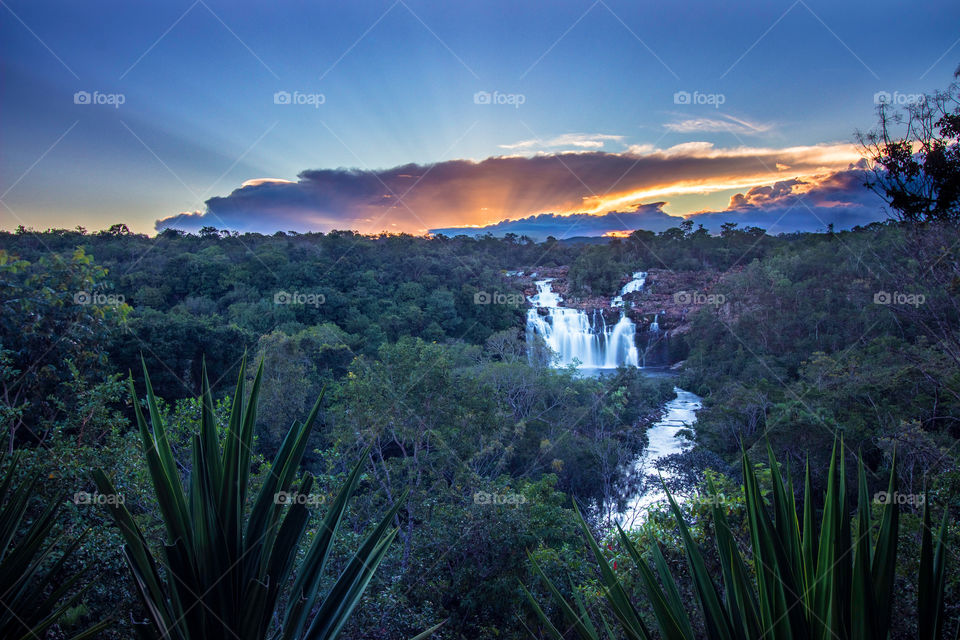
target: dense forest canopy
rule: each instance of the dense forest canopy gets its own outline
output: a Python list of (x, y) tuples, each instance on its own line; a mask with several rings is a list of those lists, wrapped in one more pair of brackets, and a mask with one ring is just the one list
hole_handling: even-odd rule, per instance
[[(117, 224), (104, 231), (19, 229), (0, 233), (0, 421), (3, 439), (0, 574), (16, 584), (25, 619), (0, 615), (3, 637), (19, 637), (32, 627), (61, 638), (91, 626), (100, 637), (128, 638), (144, 626), (179, 638), (204, 637), (216, 623), (183, 604), (186, 597), (234, 614), (243, 628), (295, 637), (408, 638), (427, 630), (442, 638), (599, 637), (595, 624), (616, 619), (611, 637), (644, 637), (655, 622), (661, 637), (721, 637), (724, 623), (750, 637), (764, 636), (750, 611), (784, 638), (784, 626), (768, 617), (795, 597), (776, 585), (804, 585), (816, 593), (786, 626), (857, 630), (843, 637), (940, 637), (960, 619), (960, 229), (957, 210), (957, 86), (897, 121), (881, 108), (880, 129), (861, 138), (876, 172), (867, 182), (890, 203), (891, 220), (853, 229), (776, 235), (729, 222), (715, 235), (687, 220), (659, 233), (641, 230), (599, 242), (483, 236), (361, 235), (353, 232), (252, 234), (204, 228), (196, 235), (166, 230), (151, 238)], [(626, 365), (592, 377), (574, 367), (556, 367), (528, 326), (537, 280), (557, 283), (567, 309), (636, 321), (667, 357), (657, 372)], [(682, 452), (638, 470), (649, 436), (679, 389), (700, 395), (704, 402)], [(638, 493), (661, 479), (680, 504), (656, 503), (634, 529), (616, 532), (612, 523)], [(618, 308), (610, 301), (638, 273), (645, 279)], [(220, 583), (209, 603), (185, 587)], [(576, 617), (566, 633), (553, 625)]]
[[(528, 363), (524, 341), (525, 304), (477, 304), (477, 292), (524, 295), (512, 271), (568, 265), (571, 290), (580, 296), (609, 295), (636, 269), (722, 276), (716, 286), (726, 303), (701, 309), (670, 350), (686, 356), (679, 384), (704, 396), (692, 451), (673, 463), (690, 482), (676, 490), (695, 493), (707, 467), (736, 483), (740, 446), (761, 453), (768, 442), (792, 470), (825, 465), (837, 434), (867, 467), (872, 490), (880, 490), (896, 451), (901, 479), (913, 494), (927, 490), (941, 507), (958, 504), (960, 479), (954, 442), (960, 437), (955, 303), (953, 227), (914, 228), (893, 222), (845, 232), (772, 236), (731, 226), (715, 237), (688, 225), (657, 234), (642, 232), (601, 245), (486, 238), (363, 237), (352, 234), (162, 234), (154, 239), (117, 230), (91, 234), (76, 231), (20, 232), (3, 235), (4, 415), (10, 448), (31, 452), (31, 464), (42, 469), (59, 460), (44, 493), (92, 491), (86, 468), (94, 461), (116, 473), (133, 468), (140, 453), (128, 425), (131, 399), (120, 380), (131, 370), (139, 393), (142, 356), (180, 450), (199, 419), (197, 400), (204, 362), (220, 404), (227, 402), (243, 356), (265, 363), (255, 442), (258, 456), (274, 457), (291, 422), (302, 418), (324, 388), (321, 425), (312, 435), (304, 464), (330, 492), (353, 455), (371, 442), (375, 446), (346, 532), (359, 537), (368, 513), (379, 513), (401, 487), (412, 487), (396, 546), (384, 561), (371, 591), (346, 632), (358, 636), (412, 634), (442, 619), (471, 638), (508, 630), (529, 615), (516, 586), (529, 575), (525, 553), (590, 580), (569, 513), (571, 496), (595, 518), (622, 503), (634, 481), (623, 467), (645, 444), (642, 426), (653, 421), (674, 384), (622, 368), (615, 376), (593, 379)], [(138, 610), (118, 554), (103, 559), (116, 579), (102, 581), (86, 598), (87, 611), (105, 613), (119, 603)], [(118, 541), (100, 514), (76, 505), (70, 527), (100, 518), (85, 553)], [(140, 471), (125, 489), (146, 524), (153, 508)], [(478, 512), (471, 496), (483, 492), (524, 497)], [(877, 292), (914, 297), (882, 304)]]

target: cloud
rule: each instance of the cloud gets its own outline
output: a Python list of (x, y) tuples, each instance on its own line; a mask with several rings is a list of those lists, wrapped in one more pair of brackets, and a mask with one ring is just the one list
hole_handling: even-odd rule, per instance
[(633, 211), (639, 204), (667, 201), (678, 195), (712, 193), (737, 189), (748, 195), (753, 188), (766, 186), (788, 179), (778, 165), (790, 167), (789, 178), (806, 182), (816, 176), (844, 169), (860, 157), (854, 145), (828, 144), (777, 149), (757, 147), (717, 148), (706, 142), (692, 142), (668, 148), (634, 147), (620, 153), (586, 151), (491, 157), (481, 161), (454, 160), (430, 164), (409, 164), (370, 172), (349, 168), (304, 170), (295, 182), (273, 179), (253, 179), (229, 194), (208, 199), (202, 212), (186, 212), (157, 221), (157, 230), (172, 227), (192, 231), (204, 226), (269, 233), (279, 230), (313, 231), (352, 229), (367, 233), (392, 232), (426, 233), (430, 229), (486, 225), (548, 213), (561, 216), (577, 213), (600, 214), (612, 211)]
[(262, 184), (270, 183), (291, 184), (295, 182), (288, 180), (276, 178), (257, 178), (255, 179), (251, 179), (246, 181), (241, 184), (241, 188), (252, 186), (258, 186)]
[(748, 135), (763, 133), (771, 130), (774, 125), (766, 123), (757, 123), (727, 115), (721, 114), (717, 117), (696, 117), (665, 124), (664, 127), (671, 132), (686, 133), (717, 132), (725, 132)]
[(514, 220), (507, 220), (479, 228), (464, 228), (432, 229), (431, 233), (451, 236), (460, 235), (481, 235), (489, 233), (498, 236), (513, 233), (541, 240), (551, 235), (559, 239), (581, 236), (602, 236), (614, 231), (631, 230), (639, 228), (660, 231), (677, 226), (684, 218), (672, 216), (662, 210), (666, 202), (657, 202), (638, 206), (635, 211), (623, 212), (610, 212), (603, 214), (585, 214), (579, 213), (566, 215), (548, 214), (541, 214)]
[(547, 214), (506, 221), (479, 228), (445, 228), (432, 231), (451, 236), (462, 234), (471, 235), (515, 233), (542, 240), (551, 235), (560, 239), (577, 236), (619, 235), (638, 229), (658, 231), (677, 226), (682, 219), (689, 219), (715, 233), (719, 232), (723, 223), (734, 222), (742, 227), (753, 226), (762, 227), (772, 234), (799, 231), (824, 231), (831, 223), (837, 229), (848, 229), (858, 225), (866, 225), (885, 218), (881, 200), (863, 186), (865, 174), (862, 166), (848, 169), (813, 177), (807, 180), (791, 179), (753, 188), (733, 196), (727, 209), (719, 211), (700, 211), (681, 217), (668, 215), (663, 209), (666, 203), (659, 202), (638, 206), (635, 211), (598, 214), (576, 214), (565, 216)]
[(780, 200), (784, 196), (792, 193), (793, 187), (803, 183), (796, 179), (781, 181), (768, 186), (755, 187), (744, 193), (735, 194), (731, 199), (729, 208), (733, 209), (751, 206), (762, 206)]
[(545, 140), (541, 139), (529, 139), (510, 144), (501, 144), (499, 147), (510, 150), (520, 150), (543, 149), (565, 147), (572, 147), (580, 149), (600, 149), (608, 142), (622, 142), (623, 135), (601, 134), (569, 133)]

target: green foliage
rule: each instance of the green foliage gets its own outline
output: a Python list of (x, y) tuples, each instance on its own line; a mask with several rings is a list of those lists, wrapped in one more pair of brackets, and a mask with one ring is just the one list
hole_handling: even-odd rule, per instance
[[(68, 398), (77, 408), (53, 426), (42, 446), (19, 448), (24, 476), (37, 475), (43, 479), (35, 487), (35, 497), (45, 504), (63, 500), (63, 496), (70, 497), (58, 512), (56, 529), (62, 532), (56, 547), (61, 552), (75, 532), (86, 531), (77, 549), (67, 560), (65, 567), (70, 572), (88, 571), (98, 577), (85, 592), (81, 603), (91, 619), (114, 618), (114, 624), (99, 637), (130, 637), (130, 613), (137, 608), (137, 597), (126, 579), (127, 573), (121, 550), (122, 537), (101, 515), (101, 509), (94, 498), (97, 494), (90, 477), (90, 469), (102, 467), (123, 478), (123, 492), (127, 505), (137, 513), (146, 535), (151, 542), (159, 540), (156, 508), (148, 490), (148, 479), (142, 469), (143, 456), (135, 433), (130, 430), (124, 412), (129, 406), (127, 386), (117, 374), (97, 384), (78, 378), (62, 386), (58, 397)], [(36, 505), (30, 513), (38, 513)]]
[(125, 332), (114, 332), (109, 343), (110, 357), (120, 371), (137, 370), (141, 359), (145, 359), (150, 370), (155, 371), (155, 388), (159, 396), (169, 400), (197, 396), (201, 391), (203, 362), (225, 378), (236, 375), (239, 362), (247, 349), (256, 344), (255, 334), (234, 325), (226, 324), (217, 316), (194, 315), (180, 311), (162, 313), (149, 308), (132, 313)]
[(568, 275), (572, 291), (576, 296), (613, 296), (619, 289), (624, 276), (640, 269), (660, 268), (675, 271), (714, 269), (722, 270), (744, 265), (796, 243), (798, 238), (791, 236), (768, 236), (763, 229), (755, 227), (739, 229), (736, 223), (726, 223), (720, 235), (712, 236), (702, 225), (694, 231), (692, 221), (685, 221), (678, 226), (659, 233), (637, 229), (624, 239), (614, 238), (608, 244), (582, 247), (570, 264)]
[[(125, 539), (124, 553), (151, 622), (140, 631), (144, 636), (181, 639), (221, 637), (225, 630), (235, 637), (255, 639), (270, 637), (290, 639), (337, 638), (397, 532), (388, 529), (404, 500), (402, 495), (363, 543), (328, 593), (321, 593), (320, 582), (348, 502), (359, 480), (362, 462), (356, 466), (329, 509), (294, 578), (294, 560), (308, 523), (308, 506), (299, 500), (287, 507), (276, 497), (293, 489), (308, 436), (320, 406), (319, 399), (307, 419), (290, 430), (246, 517), (253, 435), (262, 368), (255, 377), (248, 400), (244, 398), (244, 366), (240, 374), (222, 447), (218, 434), (210, 385), (203, 375), (201, 428), (192, 438), (192, 470), (185, 490), (144, 364), (151, 429), (139, 406), (135, 405), (137, 421), (167, 535), (162, 559), (157, 559), (129, 511), (119, 500), (107, 504)], [(93, 474), (102, 495), (117, 496), (115, 486), (101, 469)], [(309, 496), (314, 482), (309, 473), (296, 486), (297, 493)], [(285, 606), (280, 599), (293, 579)]]
[[(22, 529), (38, 484), (36, 475), (18, 484), (15, 479), (21, 462), (19, 454), (9, 459), (0, 453), (0, 467), (7, 467), (0, 483), (0, 599), (0, 637), (14, 639), (40, 638), (60, 622), (76, 622), (80, 615), (74, 608), (94, 582), (83, 572), (65, 573), (65, 565), (81, 544), (82, 536), (72, 538), (62, 552), (55, 551), (56, 541), (50, 539), (64, 497), (51, 501), (41, 513)], [(109, 621), (102, 621), (82, 631), (69, 634), (70, 640), (95, 637), (110, 625)]]
[[(345, 374), (355, 354), (348, 343), (349, 337), (335, 325), (326, 324), (301, 330), (291, 335), (282, 331), (275, 331), (260, 338), (257, 347), (257, 359), (263, 362), (266, 373), (262, 381), (257, 424), (257, 435), (260, 448), (268, 455), (273, 455), (279, 447), (283, 437), (294, 420), (308, 411), (310, 399), (316, 397), (324, 387)], [(313, 438), (306, 457), (310, 458), (309, 450), (318, 444)]]
[[(204, 230), (198, 237), (167, 230), (153, 239), (117, 228), (97, 234), (58, 230), (0, 235), (0, 324), (0, 421), (15, 429), (25, 471), (42, 475), (28, 518), (62, 494), (93, 490), (88, 469), (101, 465), (116, 484), (155, 558), (165, 558), (166, 524), (151, 483), (132, 403), (116, 374), (146, 363), (179, 476), (193, 481), (192, 441), (206, 420), (202, 360), (224, 376), (236, 375), (246, 349), (266, 363), (260, 384), (247, 493), (257, 496), (273, 471), (270, 465), (290, 429), (325, 385), (331, 390), (317, 414), (328, 427), (310, 432), (300, 466), (313, 474), (314, 491), (332, 500), (368, 443), (367, 466), (332, 548), (320, 590), (329, 591), (370, 528), (409, 486), (412, 495), (394, 521), (400, 529), (342, 635), (360, 640), (407, 637), (447, 616), (445, 637), (515, 638), (537, 622), (516, 582), (532, 576), (525, 547), (570, 604), (580, 597), (592, 615), (600, 586), (583, 554), (567, 497), (577, 499), (590, 523), (607, 515), (633, 490), (627, 469), (646, 444), (644, 432), (673, 387), (628, 369), (598, 380), (528, 365), (521, 305), (475, 303), (477, 292), (519, 293), (517, 282), (503, 271), (568, 265), (572, 294), (609, 296), (632, 270), (659, 268), (678, 272), (654, 278), (643, 297), (670, 296), (667, 287), (706, 280), (728, 303), (693, 315), (690, 331), (670, 337), (670, 355), (687, 359), (679, 385), (705, 396), (696, 431), (698, 451), (670, 464), (687, 485), (705, 465), (736, 475), (742, 441), (752, 459), (771, 445), (777, 458), (797, 471), (809, 458), (815, 511), (822, 508), (834, 434), (841, 433), (869, 469), (885, 477), (895, 458), (899, 483), (912, 493), (925, 484), (934, 500), (955, 515), (960, 507), (960, 421), (960, 238), (954, 226), (875, 225), (850, 232), (769, 236), (761, 229), (726, 225), (718, 237), (687, 223), (660, 233), (641, 231), (592, 245), (518, 238), (368, 237), (346, 232), (265, 236)], [(64, 565), (66, 574), (94, 565), (101, 578), (74, 607), (81, 621), (118, 614), (113, 637), (130, 637), (129, 620), (146, 618), (120, 551), (121, 532), (93, 505), (67, 503), (58, 513), (56, 531), (91, 530)], [(913, 580), (920, 572), (919, 514), (903, 513), (897, 568), (893, 637), (903, 637), (918, 608)], [(671, 512), (663, 508), (631, 540), (644, 549), (655, 535), (684, 602), (695, 602), (697, 587), (683, 567), (683, 549)], [(711, 502), (687, 500), (680, 505), (691, 521), (690, 535), (699, 545), (713, 538)], [(640, 572), (626, 573), (630, 554), (617, 543), (605, 552), (632, 598), (643, 588)], [(873, 304), (873, 295), (880, 290), (922, 293), (927, 302), (919, 307)], [(132, 307), (75, 304), (71, 291), (123, 294)], [(750, 544), (745, 504), (740, 495), (727, 520), (741, 546)], [(311, 510), (291, 574), (304, 562), (324, 511)], [(281, 291), (323, 295), (323, 304), (277, 304), (273, 296)], [(944, 608), (955, 618), (960, 585), (956, 571), (947, 573)], [(525, 504), (475, 504), (476, 492), (525, 496)], [(228, 424), (233, 407), (230, 398), (213, 398), (214, 423)], [(540, 582), (532, 588), (553, 621), (562, 613)], [(722, 576), (715, 548), (703, 554), (712, 577)], [(637, 607), (652, 630), (650, 603)], [(274, 610), (285, 611), (291, 579)], [(868, 475), (870, 492), (882, 488)]]
[(587, 246), (571, 265), (568, 276), (573, 291), (580, 296), (604, 296), (609, 297), (615, 295), (620, 285), (623, 274), (630, 271), (621, 263), (613, 259), (607, 247), (601, 246)]
[[(337, 451), (353, 452), (369, 443), (374, 483), (373, 491), (358, 499), (363, 512), (373, 512), (406, 487), (411, 489), (406, 525), (399, 531), (399, 544), (384, 560), (384, 574), (373, 581), (384, 595), (361, 615), (365, 623), (353, 638), (394, 638), (409, 632), (411, 622), (434, 612), (451, 619), (446, 628), (451, 637), (492, 638), (522, 634), (517, 616), (521, 601), (515, 580), (526, 572), (525, 547), (562, 548), (575, 538), (564, 493), (598, 506), (618, 499), (623, 491), (621, 462), (635, 457), (643, 446), (643, 427), (672, 392), (670, 381), (651, 381), (628, 369), (603, 379), (581, 379), (566, 371), (537, 370), (518, 360), (502, 359), (503, 347), (483, 355), (475, 347), (434, 344), (418, 339), (403, 339), (380, 348), (376, 359), (360, 358), (353, 362), (345, 381), (336, 390), (330, 414)], [(503, 505), (475, 500), (484, 494), (514, 498)]]
[[(832, 440), (841, 433), (852, 449), (861, 451), (872, 469), (888, 468), (893, 444), (897, 444), (901, 478), (911, 493), (922, 490), (923, 472), (936, 463), (938, 474), (956, 469), (959, 461), (952, 445), (960, 434), (955, 416), (960, 409), (960, 396), (956, 391), (960, 373), (960, 299), (950, 283), (957, 282), (957, 261), (949, 249), (960, 237), (956, 226), (912, 231), (893, 224), (824, 236), (805, 235), (742, 270), (724, 275), (717, 289), (728, 301), (721, 313), (699, 312), (686, 336), (691, 348), (680, 384), (706, 397), (704, 409), (698, 415), (697, 442), (735, 463), (741, 440), (748, 449), (759, 446), (761, 456), (768, 440), (780, 460), (790, 461), (796, 471), (808, 459), (815, 468), (827, 468)], [(896, 291), (922, 296), (922, 305), (876, 303), (877, 294)], [(818, 492), (825, 488), (823, 474), (814, 474), (813, 485)]]
[(87, 379), (101, 378), (107, 370), (106, 344), (111, 331), (125, 322), (129, 307), (111, 293), (104, 281), (107, 272), (80, 248), (65, 256), (57, 254), (41, 258), (32, 264), (0, 249), (0, 419), (11, 451), (20, 442), (42, 442), (54, 422), (74, 411), (69, 397), (56, 394), (58, 386), (78, 376)]
[[(768, 449), (773, 502), (771, 516), (753, 465), (743, 451), (744, 491), (750, 542), (750, 555), (740, 549), (720, 500), (714, 500), (712, 511), (715, 550), (720, 559), (722, 587), (711, 573), (676, 500), (667, 494), (682, 541), (701, 619), (694, 620), (658, 543), (642, 551), (618, 525), (619, 539), (637, 568), (659, 637), (689, 640), (704, 636), (713, 640), (749, 639), (835, 638), (868, 639), (888, 637), (891, 631), (900, 513), (896, 477), (892, 472), (879, 522), (873, 521), (863, 466), (858, 473), (856, 519), (851, 514), (841, 442), (839, 459), (835, 448), (827, 476), (827, 490), (820, 524), (815, 526), (809, 466), (801, 514), (797, 514), (792, 481), (782, 478), (772, 450)], [(947, 512), (937, 532), (931, 528), (929, 505), (924, 501), (919, 573), (917, 577), (918, 603), (916, 637), (925, 640), (939, 640), (945, 627), (944, 594), (948, 550), (946, 546)], [(578, 510), (579, 521), (601, 571), (604, 595), (623, 636), (645, 640), (654, 636), (641, 611), (636, 608)], [(572, 605), (540, 570), (567, 623), (580, 638), (592, 640), (602, 637), (581, 600)], [(552, 638), (565, 638), (528, 592), (530, 602)], [(601, 616), (607, 637), (613, 637), (607, 616)], [(711, 497), (719, 496), (708, 478)]]
[[(200, 237), (166, 232), (155, 238), (132, 234), (84, 234), (60, 229), (44, 233), (0, 234), (0, 245), (31, 261), (52, 251), (68, 254), (80, 246), (110, 272), (114, 291), (132, 304), (127, 333), (115, 333), (110, 340), (95, 343), (106, 347), (119, 371), (136, 370), (141, 354), (147, 359), (159, 396), (172, 400), (199, 394), (202, 354), (212, 370), (235, 376), (235, 365), (245, 349), (255, 350), (258, 338), (278, 330), (293, 335), (305, 328), (330, 324), (344, 332), (346, 345), (372, 356), (381, 344), (414, 335), (437, 341), (460, 340), (481, 345), (491, 333), (522, 324), (522, 305), (475, 303), (477, 292), (520, 294), (516, 284), (503, 276), (501, 271), (537, 260), (543, 253), (536, 244), (513, 243), (495, 239), (444, 238), (430, 239), (407, 236), (370, 237), (344, 232), (265, 236), (257, 234), (231, 235), (208, 233)], [(323, 296), (318, 304), (278, 304), (274, 297), (281, 292)], [(570, 261), (576, 249), (561, 248), (550, 257)]]

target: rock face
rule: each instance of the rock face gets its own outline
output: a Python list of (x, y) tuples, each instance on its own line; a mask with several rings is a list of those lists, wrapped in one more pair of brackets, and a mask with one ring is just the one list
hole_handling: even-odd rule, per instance
[[(691, 319), (696, 311), (704, 307), (713, 308), (719, 311), (725, 307), (726, 301), (716, 291), (717, 285), (728, 272), (722, 273), (713, 270), (673, 271), (665, 269), (649, 269), (643, 289), (623, 296), (625, 312), (641, 328), (648, 328), (656, 315), (661, 332), (676, 335), (689, 331)], [(568, 279), (568, 266), (543, 268), (527, 268), (519, 275), (510, 275), (520, 281), (528, 298), (536, 293), (535, 279), (554, 278), (552, 289), (563, 297), (563, 306), (588, 310), (599, 309), (608, 321), (619, 317), (622, 309), (611, 307), (611, 298), (596, 296), (581, 298), (571, 297)], [(630, 274), (625, 274), (620, 286), (630, 281)]]
[(691, 271), (674, 271), (659, 269), (650, 269), (643, 291), (624, 296), (625, 302), (630, 305), (629, 313), (634, 317), (651, 318), (655, 313), (660, 313), (659, 322), (662, 330), (675, 334), (686, 333), (690, 327), (690, 320), (697, 311), (706, 306), (718, 310), (724, 306), (726, 300), (715, 291), (723, 275), (718, 272), (705, 270)]

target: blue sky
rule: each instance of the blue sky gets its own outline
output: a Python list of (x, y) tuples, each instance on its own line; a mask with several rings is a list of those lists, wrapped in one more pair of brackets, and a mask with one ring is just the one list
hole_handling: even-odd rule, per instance
[[(227, 197), (249, 179), (274, 178), (295, 181), (302, 171), (347, 168), (384, 170), (414, 162), (417, 172), (449, 160), (572, 152), (643, 154), (696, 142), (724, 150), (744, 147), (771, 150), (851, 143), (854, 129), (872, 126), (876, 91), (906, 96), (947, 86), (960, 57), (960, 4), (941, 2), (910, 6), (897, 2), (803, 2), (721, 3), (535, 2), (287, 2), (43, 3), (3, 0), (0, 10), (0, 148), (0, 227), (101, 227), (124, 221), (137, 231), (153, 232), (156, 221), (185, 212), (206, 212), (209, 197)], [(420, 199), (416, 221), (399, 207), (373, 222), (342, 199), (303, 224), (324, 228), (378, 224), (387, 230), (423, 231), (427, 227), (490, 223), (498, 219), (578, 207), (546, 198), (542, 204), (501, 200), (492, 208), (473, 201), (443, 212)], [(661, 197), (675, 213), (725, 208), (731, 196), (756, 186), (748, 180), (730, 188)], [(258, 200), (257, 221), (248, 228), (269, 229), (270, 206)], [(73, 94), (84, 91), (119, 104), (75, 104)], [(304, 104), (275, 104), (276, 92), (287, 92)], [(477, 104), (476, 93), (487, 92), (505, 104)], [(677, 104), (674, 94), (684, 91), (703, 104)], [(821, 167), (825, 172), (845, 169), (843, 159)], [(453, 179), (435, 190), (458, 188)], [(640, 179), (633, 187), (650, 190)]]

